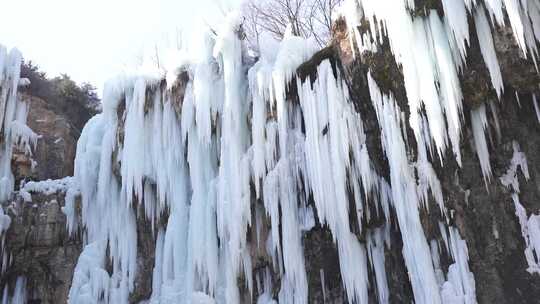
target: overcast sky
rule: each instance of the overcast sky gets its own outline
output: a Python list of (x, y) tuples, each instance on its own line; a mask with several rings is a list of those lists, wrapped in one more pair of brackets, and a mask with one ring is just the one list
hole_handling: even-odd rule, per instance
[(177, 33), (181, 31), (185, 33), (199, 30), (206, 22), (212, 23), (222, 15), (220, 7), (236, 7), (241, 0), (0, 0), (0, 43), (10, 48), (15, 46), (20, 49), (26, 60), (31, 60), (37, 64), (52, 77), (65, 72), (78, 82), (89, 82), (101, 89), (103, 82), (123, 69), (134, 65), (142, 55), (157, 44), (162, 48), (176, 45)]

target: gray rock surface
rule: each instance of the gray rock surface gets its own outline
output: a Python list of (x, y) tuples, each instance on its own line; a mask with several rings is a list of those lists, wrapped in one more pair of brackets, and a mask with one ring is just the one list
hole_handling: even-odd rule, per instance
[(82, 248), (82, 241), (77, 235), (70, 237), (66, 229), (66, 218), (61, 208), (64, 204), (64, 193), (55, 193), (50, 195), (38, 194), (33, 195), (33, 203), (24, 202), (22, 198), (16, 195), (8, 206), (4, 206), (12, 220), (11, 225), (6, 236), (7, 249), (11, 256), (10, 264), (0, 283), (2, 286), (6, 283), (13, 287), (18, 276), (24, 276), (27, 280), (27, 296), (30, 303), (66, 303), (74, 268)]

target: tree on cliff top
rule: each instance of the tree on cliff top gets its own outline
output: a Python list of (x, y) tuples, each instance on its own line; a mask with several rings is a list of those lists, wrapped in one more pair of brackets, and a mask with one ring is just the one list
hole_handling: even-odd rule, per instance
[(88, 83), (84, 83), (79, 85), (66, 74), (62, 74), (52, 79), (47, 77), (46, 73), (40, 70), (31, 60), (23, 63), (21, 67), (21, 77), (28, 78), (31, 83), (24, 91), (33, 96), (41, 98), (47, 103), (51, 110), (59, 113), (63, 113), (73, 126), (81, 131), (87, 120), (100, 111), (101, 104), (94, 87)]
[(244, 6), (243, 11), (244, 19), (244, 29), (246, 33), (248, 42), (250, 47), (257, 50), (258, 41), (259, 37), (262, 32), (268, 32), (277, 39), (282, 39), (286, 29), (290, 24), (293, 34), (306, 38), (313, 37), (321, 47), (325, 46), (330, 39), (332, 26), (332, 15), (335, 9), (343, 0), (248, 0)]

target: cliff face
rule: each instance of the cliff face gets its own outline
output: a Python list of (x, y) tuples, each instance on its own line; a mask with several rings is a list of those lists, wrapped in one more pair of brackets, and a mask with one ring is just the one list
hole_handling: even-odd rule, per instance
[[(540, 206), (538, 202), (539, 194), (537, 153), (539, 142), (540, 121), (534, 95), (538, 96), (540, 80), (533, 61), (524, 59), (509, 28), (496, 27), (493, 33), (494, 44), (502, 75), (505, 82), (504, 91), (499, 101), (490, 82), (489, 72), (484, 63), (476, 35), (472, 32), (467, 62), (460, 80), (463, 91), (463, 104), (464, 120), (460, 145), (462, 164), (458, 165), (450, 151), (445, 155), (443, 164), (433, 161), (434, 168), (440, 181), (445, 205), (452, 214), (450, 220), (459, 230), (460, 234), (467, 243), (469, 263), (476, 285), (476, 298), (479, 303), (534, 303), (538, 297), (540, 290), (538, 286), (540, 278), (536, 270), (527, 263), (526, 255), (529, 239), (524, 240), (520, 218), (513, 196), (516, 192), (502, 180), (514, 163), (514, 174), (520, 186), (519, 199), (527, 215), (537, 214)], [(379, 126), (372, 107), (364, 102), (369, 90), (366, 75), (369, 70), (387, 92), (393, 92), (399, 104), (406, 108), (407, 98), (401, 72), (392, 62), (391, 54), (383, 51), (378, 54), (366, 53), (364, 58), (353, 56), (348, 38), (347, 25), (339, 21), (335, 26), (335, 41), (332, 47), (342, 66), (342, 71), (351, 91), (352, 99), (364, 115), (368, 146), (373, 159), (382, 174), (387, 170), (387, 159), (376, 157), (381, 154)], [(401, 251), (399, 230), (391, 234), (393, 247), (385, 250), (390, 299), (391, 303), (411, 302), (415, 300), (409, 288), (405, 264), (397, 252)], [(488, 181), (484, 180), (477, 152), (471, 117), (471, 112), (483, 107), (487, 108), (486, 134), (493, 177)], [(443, 220), (432, 197), (429, 210), (422, 210), (422, 224), (427, 237), (442, 241), (437, 222)], [(527, 158), (528, 172), (523, 173), (523, 168), (515, 170), (514, 157), (517, 145)], [(442, 250), (441, 259), (443, 269), (451, 263), (450, 252)], [(413, 148), (409, 152), (414, 156), (417, 152)], [(408, 134), (410, 140), (414, 140), (410, 130)]]
[[(177, 303), (182, 301), (200, 303), (414, 303), (534, 303), (540, 296), (540, 177), (540, 113), (536, 99), (540, 94), (540, 81), (532, 45), (538, 45), (536, 4), (516, 4), (517, 8), (530, 13), (530, 36), (521, 42), (512, 29), (513, 10), (502, 15), (507, 25), (502, 27), (497, 10), (481, 1), (466, 10), (468, 41), (462, 48), (456, 19), (439, 19), (439, 15), (449, 14), (448, 1), (416, 1), (418, 10), (406, 10), (412, 24), (396, 10), (392, 16), (377, 12), (375, 2), (363, 1), (364, 6), (348, 8), (364, 14), (335, 21), (332, 44), (317, 53), (304, 39), (286, 36), (277, 54), (266, 50), (254, 66), (244, 66), (236, 22), (230, 20), (216, 38), (208, 37), (205, 55), (166, 74), (138, 75), (108, 85), (104, 101), (104, 112), (88, 122), (78, 143), (74, 177), (58, 181), (27, 184), (2, 207), (13, 220), (4, 241), (12, 257), (1, 283), (9, 283), (8, 293), (13, 295), (18, 278), (25, 277), (27, 298), (38, 303), (140, 303)], [(33, 172), (26, 167), (30, 161), (15, 154), (13, 163), (17, 181), (30, 176), (37, 179), (70, 175), (78, 132), (33, 99), (28, 123), (41, 136), (33, 157), (38, 163)], [(395, 46), (395, 19), (412, 26), (414, 55)], [(372, 13), (388, 26), (384, 36), (369, 23)], [(414, 103), (416, 93), (422, 102)]]
[(2, 277), (2, 286), (10, 285), (12, 294), (18, 277), (25, 277), (27, 303), (66, 303), (74, 269), (81, 251), (82, 241), (76, 237), (70, 237), (67, 232), (66, 216), (61, 209), (65, 204), (64, 194), (60, 191), (49, 194), (33, 193), (31, 202), (25, 202), (22, 197), (16, 196), (7, 208), (7, 213), (12, 219), (10, 229), (5, 238), (6, 248), (10, 255), (10, 264)]
[(22, 179), (33, 180), (60, 179), (64, 177), (73, 175), (73, 161), (75, 157), (76, 147), (76, 143), (81, 131), (69, 123), (64, 113), (52, 110), (47, 106), (47, 102), (37, 97), (27, 94), (22, 94), (21, 98), (29, 104), (28, 125), (35, 132), (41, 136), (31, 156), (26, 156), (24, 151), (16, 151), (14, 173), (17, 179), (17, 186)]

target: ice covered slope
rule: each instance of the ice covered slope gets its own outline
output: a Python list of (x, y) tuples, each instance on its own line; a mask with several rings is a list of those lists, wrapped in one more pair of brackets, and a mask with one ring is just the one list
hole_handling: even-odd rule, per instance
[[(208, 32), (189, 48), (173, 55), (166, 69), (144, 66), (136, 72), (111, 79), (104, 88), (103, 112), (88, 122), (78, 143), (74, 179), (64, 210), (70, 233), (83, 232), (85, 245), (74, 270), (69, 303), (316, 303), (489, 303), (534, 302), (540, 295), (538, 268), (540, 191), (536, 177), (540, 172), (540, 126), (536, 116), (538, 85), (539, 6), (536, 1), (464, 1), (348, 0), (335, 27), (335, 39), (329, 47), (319, 52), (311, 41), (288, 34), (280, 42), (261, 36), (261, 55), (254, 65), (247, 64), (239, 17), (230, 13), (217, 33)], [(74, 198), (80, 192), (81, 206)]]

